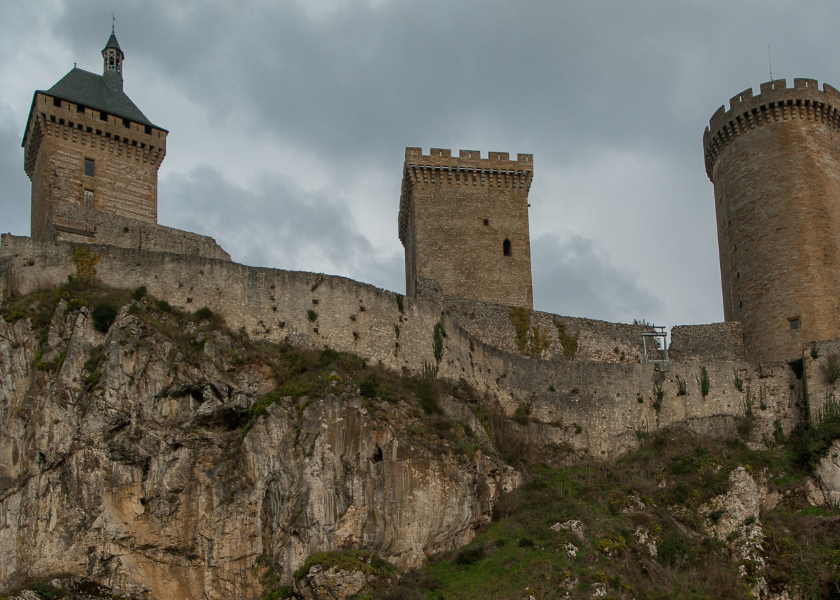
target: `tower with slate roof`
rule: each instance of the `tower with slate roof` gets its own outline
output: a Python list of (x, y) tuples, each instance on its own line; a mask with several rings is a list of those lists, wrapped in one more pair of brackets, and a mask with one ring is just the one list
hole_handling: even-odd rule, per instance
[(31, 238), (89, 242), (97, 241), (97, 223), (113, 223), (122, 218), (133, 220), (120, 223), (120, 230), (130, 233), (132, 221), (150, 224), (157, 224), (157, 173), (166, 151), (167, 130), (153, 124), (123, 92), (123, 65), (125, 56), (113, 31), (102, 53), (104, 65), (102, 76), (75, 67), (49, 90), (35, 92), (22, 144), (25, 150), (24, 168), (32, 183)]

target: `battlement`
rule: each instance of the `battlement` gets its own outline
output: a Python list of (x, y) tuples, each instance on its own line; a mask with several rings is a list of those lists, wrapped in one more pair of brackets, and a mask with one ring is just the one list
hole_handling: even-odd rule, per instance
[(471, 168), (476, 171), (491, 172), (495, 170), (511, 170), (515, 172), (533, 171), (533, 154), (517, 154), (517, 160), (511, 160), (508, 152), (487, 152), (487, 158), (481, 159), (481, 151), (473, 150), (459, 150), (459, 157), (453, 157), (451, 149), (440, 149), (432, 148), (427, 156), (422, 153), (422, 148), (407, 146), (405, 156), (406, 165), (423, 169), (427, 167), (444, 170), (457, 170), (466, 171)]
[(24, 134), (22, 145), (25, 149), (24, 168), (28, 176), (32, 179), (34, 165), (42, 139), (46, 135), (73, 141), (86, 146), (93, 144), (102, 148), (109, 147), (111, 153), (142, 161), (158, 168), (165, 157), (167, 131), (157, 127), (146, 125), (73, 103), (42, 93), (36, 93), (29, 121)]
[(731, 140), (755, 128), (771, 123), (796, 119), (820, 122), (840, 131), (840, 91), (825, 83), (821, 92), (818, 81), (805, 78), (795, 78), (793, 88), (788, 87), (785, 79), (761, 83), (758, 96), (753, 94), (753, 89), (749, 88), (731, 98), (729, 102), (729, 111), (723, 104), (713, 115), (704, 133), (703, 141), (707, 175), (713, 181), (713, 168), (718, 156)]

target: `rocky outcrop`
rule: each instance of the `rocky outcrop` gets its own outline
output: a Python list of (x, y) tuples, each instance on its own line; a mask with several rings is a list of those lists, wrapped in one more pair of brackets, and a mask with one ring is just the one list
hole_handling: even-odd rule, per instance
[(824, 457), (822, 457), (815, 470), (816, 477), (820, 483), (821, 489), (820, 491), (826, 504), (832, 507), (840, 507), (840, 440), (835, 440)]
[[(264, 570), (271, 569), (283, 585), (292, 585), (292, 573), (314, 552), (362, 547), (401, 567), (419, 566), (426, 555), (458, 547), (473, 539), (475, 529), (489, 522), (496, 498), (519, 483), (519, 474), (481, 452), (458, 458), (418, 443), (405, 429), (417, 409), (402, 402), (375, 411), (376, 400), (360, 397), (355, 383), (336, 380), (328, 395), (318, 398), (279, 399), (246, 429), (249, 407), (274, 386), (267, 368), (256, 363), (228, 370), (224, 349), (232, 344), (230, 336), (194, 330), (198, 358), (188, 359), (174, 341), (124, 307), (106, 335), (94, 330), (88, 310), (61, 304), (47, 335), (48, 350), (38, 355), (41, 341), (28, 320), (0, 321), (0, 581), (10, 586), (23, 579), (63, 572), (86, 577), (122, 592), (142, 594), (147, 598), (214, 599), (259, 595)], [(333, 576), (326, 571), (316, 575), (325, 581)]]

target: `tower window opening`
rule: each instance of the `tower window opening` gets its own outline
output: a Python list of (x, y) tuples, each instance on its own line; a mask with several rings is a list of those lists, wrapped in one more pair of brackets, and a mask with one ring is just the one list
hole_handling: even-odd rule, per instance
[(790, 330), (796, 330), (800, 328), (800, 321), (799, 317), (794, 317), (796, 318), (790, 318), (788, 319), (789, 327)]
[(93, 159), (85, 159), (85, 166), (84, 164), (85, 171), (85, 175), (91, 177), (95, 177), (95, 164)]
[(505, 239), (503, 243), (503, 255), (506, 256), (512, 256), (511, 247), (511, 243), (509, 239)]
[(123, 118), (122, 121), (124, 127), (129, 128), (130, 126), (130, 120), (125, 118)]
[(740, 272), (738, 271), (736, 275), (736, 278), (739, 279), (740, 279)]
[(95, 203), (94, 196), (94, 191), (89, 189), (84, 189), (84, 203), (85, 207), (90, 208), (94, 208)]
[(77, 105), (76, 110), (77, 113), (84, 114), (85, 112), (85, 107), (82, 105)]
[(53, 105), (60, 108), (62, 104), (61, 103), (61, 99), (59, 98), (53, 98)]
[(152, 127), (148, 125), (146, 125), (144, 129), (145, 134), (150, 135), (151, 135), (152, 131)]
[(108, 113), (104, 112), (100, 112), (100, 120), (108, 122)]
[(483, 219), (483, 225), (485, 226), (489, 226), (489, 219)]
[(742, 308), (743, 306), (743, 302), (741, 301), (739, 301), (739, 308)]

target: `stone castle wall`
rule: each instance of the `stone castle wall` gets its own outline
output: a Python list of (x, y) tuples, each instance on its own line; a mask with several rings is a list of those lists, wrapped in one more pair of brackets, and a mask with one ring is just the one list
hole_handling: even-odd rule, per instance
[[(798, 420), (802, 405), (794, 373), (785, 363), (763, 364), (760, 378), (755, 365), (735, 360), (675, 363), (669, 373), (658, 373), (655, 366), (631, 362), (600, 362), (577, 360), (535, 360), (482, 342), (483, 330), (467, 331), (459, 308), (450, 303), (449, 311), (439, 303), (404, 298), (401, 307), (396, 294), (340, 277), (244, 266), (224, 260), (95, 245), (90, 250), (102, 254), (97, 273), (104, 283), (117, 287), (146, 286), (151, 294), (187, 311), (206, 306), (224, 317), (231, 329), (244, 329), (251, 337), (277, 342), (287, 339), (299, 345), (352, 352), (393, 369), (419, 373), (425, 364), (438, 364), (440, 376), (468, 381), (478, 395), (491, 394), (508, 415), (523, 403), (529, 404), (541, 439), (538, 447), (610, 458), (638, 447), (640, 437), (661, 427), (680, 425), (706, 435), (732, 435), (739, 418), (744, 418), (746, 398), (762, 398), (762, 407), (755, 399), (756, 437), (771, 436), (776, 419), (788, 432)], [(72, 256), (75, 245), (67, 242), (46, 243), (5, 234), (0, 245), (0, 291), (24, 294), (41, 287), (59, 284), (76, 271)], [(436, 324), (444, 325), (443, 356), (439, 364), (434, 356), (434, 332)], [(704, 366), (711, 381), (711, 392), (704, 399), (699, 388)], [(747, 382), (742, 391), (735, 389), (735, 372)], [(678, 379), (686, 383), (687, 395), (678, 395)], [(486, 318), (489, 327), (493, 318), (502, 322), (504, 316), (494, 312)], [(662, 384), (662, 400), (657, 398), (655, 382)], [(690, 339), (701, 331), (686, 332)]]
[(745, 356), (743, 340), (743, 331), (740, 323), (726, 322), (702, 325), (674, 326), (671, 330), (671, 341), (669, 347), (669, 358), (681, 362), (716, 361), (727, 361), (744, 360)]
[[(533, 173), (533, 156), (521, 153), (512, 161), (507, 153), (492, 152), (483, 160), (478, 151), (460, 151), (459, 157), (453, 157), (450, 150), (432, 149), (429, 155), (423, 155), (421, 148), (407, 148), (400, 205), (399, 232), (406, 254), (406, 290), (409, 297), (422, 297), (417, 285), (420, 278), (435, 280), (447, 295), (529, 308), (533, 307), (528, 220), (528, 194)], [(510, 243), (509, 254), (505, 255), (505, 239)]]
[(787, 88), (784, 79), (761, 84), (761, 94), (754, 97), (751, 88), (731, 99), (729, 112), (722, 106), (713, 116), (704, 136), (706, 170), (714, 185), (725, 319), (743, 323), (745, 353), (758, 360), (783, 359), (797, 356), (804, 341), (840, 337), (840, 186), (840, 93), (827, 84), (822, 92), (815, 80), (795, 79), (793, 88)]
[[(59, 204), (97, 209), (153, 223), (157, 223), (157, 171), (165, 155), (166, 132), (51, 97), (37, 92), (25, 140), (25, 169), (32, 182), (32, 235), (39, 239), (46, 235), (52, 208)], [(85, 159), (94, 159), (94, 177), (85, 175)], [(93, 191), (94, 205), (85, 199), (85, 190)]]
[(53, 207), (51, 223), (47, 228), (44, 236), (46, 240), (82, 243), (92, 243), (159, 252), (166, 252), (226, 260), (230, 260), (230, 255), (217, 244), (213, 238), (94, 209), (67, 205), (62, 203)]

